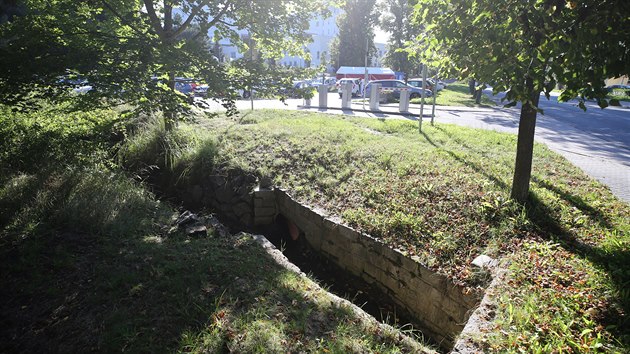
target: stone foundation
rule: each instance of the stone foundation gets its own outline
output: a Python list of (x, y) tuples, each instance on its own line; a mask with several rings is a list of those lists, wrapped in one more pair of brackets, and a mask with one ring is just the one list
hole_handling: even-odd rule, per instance
[(282, 214), (299, 227), (309, 245), (342, 268), (376, 286), (387, 294), (400, 306), (416, 318), (421, 331), (446, 349), (452, 348), (455, 339), (463, 329), (473, 308), (479, 303), (482, 294), (464, 294), (461, 287), (456, 286), (445, 277), (432, 271), (418, 262), (412, 257), (408, 257), (399, 251), (391, 248), (374, 238), (356, 231), (351, 228), (331, 220), (321, 213), (300, 204), (284, 191), (276, 190), (254, 190), (254, 220), (256, 224), (263, 225), (272, 222), (277, 214)]

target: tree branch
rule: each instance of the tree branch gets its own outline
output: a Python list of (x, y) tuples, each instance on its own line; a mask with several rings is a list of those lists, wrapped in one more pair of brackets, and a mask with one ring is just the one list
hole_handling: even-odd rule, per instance
[(103, 5), (112, 13), (122, 22), (128, 26), (137, 33), (141, 35), (145, 34), (137, 28), (128, 21), (105, 0), (102, 0)]
[(153, 6), (153, 1), (151, 0), (144, 0), (145, 8), (146, 6), (147, 13), (152, 24), (154, 29), (161, 38), (164, 36), (164, 33), (160, 20), (157, 15)]
[(173, 34), (174, 37), (176, 37), (180, 34), (187, 29), (190, 24), (194, 19), (202, 8), (208, 4), (208, 0), (204, 1), (203, 1), (192, 10), (190, 14), (186, 20)]
[(231, 1), (228, 1), (225, 5), (213, 19), (204, 25), (200, 31), (190, 39), (195, 40), (199, 38), (202, 34), (207, 33), (208, 29), (209, 29), (216, 24), (220, 22), (226, 24), (230, 26), (234, 26), (233, 25), (227, 24), (225, 21), (221, 20), (221, 17), (226, 14), (232, 4), (231, 5)]

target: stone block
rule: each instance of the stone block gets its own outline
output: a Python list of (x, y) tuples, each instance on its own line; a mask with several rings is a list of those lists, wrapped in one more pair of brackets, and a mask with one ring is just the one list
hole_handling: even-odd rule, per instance
[(323, 228), (327, 231), (338, 232), (338, 229), (343, 226), (334, 221), (328, 218), (324, 217), (322, 219), (322, 224)]
[(306, 240), (311, 247), (315, 250), (319, 252), (321, 250), (323, 242), (322, 238), (319, 235), (308, 232), (305, 232), (304, 235)]
[(337, 231), (338, 229), (338, 233), (339, 237), (343, 238), (350, 241), (350, 242), (354, 242), (358, 241), (361, 236), (360, 233), (353, 229), (344, 225), (339, 225)]
[(234, 192), (226, 186), (220, 186), (215, 189), (215, 197), (219, 203), (229, 203), (234, 195)]
[(344, 258), (348, 260), (346, 262), (348, 265), (347, 269), (354, 275), (359, 276), (364, 272), (364, 265), (363, 261), (357, 258), (356, 256), (352, 255), (346, 255)]
[(454, 319), (455, 322), (460, 323), (464, 323), (467, 319), (469, 309), (461, 304), (454, 301), (448, 296), (444, 296), (441, 300), (440, 306), (444, 312)]
[(252, 214), (246, 213), (244, 214), (243, 214), (239, 217), (239, 221), (243, 224), (247, 226), (249, 226), (253, 224), (254, 223)]
[(359, 262), (363, 263), (367, 261), (367, 257), (368, 251), (361, 243), (358, 242), (354, 242), (350, 244), (350, 250), (349, 252), (352, 257), (356, 258)]
[(257, 217), (268, 217), (270, 216), (275, 217), (277, 213), (277, 210), (274, 208), (254, 208), (254, 215)]
[(253, 214), (253, 210), (252, 205), (244, 202), (240, 202), (236, 204), (235, 204), (232, 209), (237, 216), (240, 216), (246, 214)]
[(448, 283), (448, 279), (444, 276), (437, 273), (431, 270), (420, 264), (419, 263), (418, 270), (418, 274), (421, 279), (432, 287), (437, 289), (441, 291), (441, 292), (445, 291), (446, 285)]
[(365, 271), (365, 268), (364, 270), (360, 275), (361, 278), (368, 284), (374, 284), (376, 281), (376, 279)]
[(380, 274), (380, 278), (376, 279), (394, 294), (400, 289), (400, 284), (395, 274), (393, 274), (388, 272), (384, 272)]
[(324, 241), (321, 245), (321, 251), (334, 256), (338, 259), (340, 263), (338, 265), (342, 266), (343, 268), (345, 261), (345, 257), (347, 253), (342, 249), (341, 249), (334, 243)]
[(254, 192), (254, 199), (258, 201), (258, 203), (263, 204), (260, 206), (264, 206), (275, 205), (276, 203), (276, 193), (273, 192), (275, 191), (269, 190), (259, 190)]
[(268, 225), (273, 224), (273, 223), (275, 219), (273, 216), (267, 216), (263, 217), (255, 216), (254, 219), (254, 225)]
[(413, 274), (417, 274), (418, 272), (418, 268), (421, 264), (419, 262), (419, 257), (415, 256), (405, 256), (401, 258), (401, 267), (406, 270), (413, 273)]

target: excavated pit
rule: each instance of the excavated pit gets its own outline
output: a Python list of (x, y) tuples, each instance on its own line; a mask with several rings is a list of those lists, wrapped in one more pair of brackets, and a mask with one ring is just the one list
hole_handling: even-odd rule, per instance
[(235, 229), (257, 231), (263, 234), (294, 263), (306, 273), (311, 273), (337, 294), (345, 297), (378, 319), (400, 326), (411, 323), (428, 342), (437, 344), (445, 353), (454, 349), (455, 341), (484, 295), (482, 291), (468, 291), (454, 284), (446, 277), (437, 273), (400, 251), (389, 247), (379, 240), (355, 230), (329, 217), (325, 213), (301, 204), (284, 191), (279, 189), (251, 188), (252, 177), (234, 173), (234, 175), (210, 175), (199, 185), (186, 186), (179, 194), (184, 204), (192, 208), (199, 207), (210, 208), (222, 215), (222, 220)]
[[(319, 281), (322, 286), (331, 292), (350, 301), (381, 322), (413, 332), (418, 336), (422, 336), (421, 332), (417, 330), (418, 324), (413, 320), (413, 316), (400, 306), (378, 287), (368, 283), (359, 277), (350, 274), (330, 260), (317, 252), (306, 242), (301, 231), (297, 239), (292, 238), (288, 226), (289, 220), (281, 214), (276, 217), (274, 224), (258, 227), (256, 231), (263, 235), (278, 249), (286, 256), (289, 261), (299, 267), (301, 271), (308, 274)], [(439, 343), (429, 343), (435, 346)]]
[(395, 324), (411, 324), (433, 343), (446, 352), (452, 349), (456, 338), (462, 331), (473, 309), (479, 304), (482, 294), (467, 292), (462, 288), (453, 284), (448, 278), (432, 271), (417, 261), (371, 237), (328, 218), (321, 212), (300, 204), (284, 191), (276, 190), (257, 190), (254, 194), (254, 220), (259, 227), (267, 228), (264, 232), (288, 258), (304, 271), (309, 272), (329, 286), (333, 292), (346, 297), (378, 319), (390, 319)]

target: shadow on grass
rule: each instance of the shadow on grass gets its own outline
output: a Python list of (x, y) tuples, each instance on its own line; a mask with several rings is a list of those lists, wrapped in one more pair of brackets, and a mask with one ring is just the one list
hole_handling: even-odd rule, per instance
[[(616, 294), (614, 299), (621, 307), (620, 311), (610, 307), (601, 320), (603, 326), (615, 326), (613, 332), (623, 345), (630, 346), (630, 334), (626, 328), (630, 328), (630, 320), (627, 316), (630, 312), (630, 257), (630, 250), (623, 248), (623, 242), (616, 246), (594, 246), (578, 238), (573, 231), (561, 223), (555, 211), (534, 193), (530, 193), (530, 201), (526, 206), (527, 218), (542, 237), (560, 243), (565, 250), (587, 260), (597, 268), (602, 270), (608, 275)], [(598, 232), (610, 233), (610, 239), (615, 235), (622, 237), (624, 231), (613, 225), (609, 217), (603, 209), (589, 204), (581, 197), (541, 179), (533, 176), (531, 181), (552, 192), (569, 205), (578, 209), (596, 223), (600, 229)], [(482, 166), (465, 159), (437, 144), (423, 131), (422, 136), (433, 146), (444, 150), (450, 157), (481, 174), (508, 192), (509, 186), (498, 177), (485, 171)], [(453, 139), (458, 140), (440, 127), (434, 127)], [(465, 149), (472, 150), (462, 142), (458, 141)], [(596, 239), (592, 241), (601, 243), (601, 239)]]
[[(461, 157), (452, 151), (447, 149), (442, 145), (436, 144), (423, 130), (421, 134), (431, 145), (447, 153), (450, 157), (471, 169), (481, 174), (502, 189), (507, 190), (508, 186), (505, 182), (498, 177), (487, 172), (482, 166), (478, 164)], [(439, 126), (435, 126), (434, 128), (442, 132), (450, 138), (456, 141), (460, 144), (466, 149), (472, 151), (474, 150), (448, 132)]]
[[(554, 217), (555, 213), (547, 204), (534, 193), (530, 193), (530, 201), (527, 206), (527, 217), (538, 229), (552, 231), (547, 233), (541, 233), (548, 239), (558, 243), (567, 251), (589, 261), (596, 267), (607, 273), (616, 293), (615, 299), (621, 307), (621, 311), (608, 308), (601, 319), (601, 323), (604, 327), (611, 326), (613, 332), (624, 346), (630, 346), (630, 319), (627, 315), (630, 311), (630, 254), (630, 250), (623, 248), (622, 243), (617, 247), (611, 247), (607, 248), (594, 246), (578, 238)], [(607, 221), (600, 210), (585, 203), (581, 198), (559, 188), (543, 183), (542, 186), (554, 192), (569, 203), (592, 215), (601, 226), (610, 232), (622, 235), (623, 231), (617, 229)]]
[[(57, 203), (47, 204), (50, 208), (48, 216), (34, 215), (15, 225), (0, 224), (0, 266), (0, 352), (83, 352), (90, 351), (113, 352), (165, 352), (194, 350), (214, 352), (251, 352), (261, 347), (280, 351), (302, 343), (307, 349), (336, 342), (335, 335), (358, 324), (349, 309), (322, 303), (305, 296), (307, 285), (279, 266), (248, 237), (221, 237), (211, 232), (207, 237), (191, 238), (180, 232), (168, 233), (168, 220), (157, 216), (160, 212), (152, 203), (108, 193), (104, 182), (92, 195), (82, 194), (97, 209), (116, 209), (115, 222), (123, 223), (143, 216), (145, 220), (136, 221), (112, 233), (86, 232), (94, 215), (81, 222), (76, 218), (82, 215), (78, 210), (88, 204), (73, 204), (72, 194), (64, 190), (52, 190), (45, 184), (35, 194), (56, 193)], [(71, 204), (78, 215), (51, 212), (65, 204)], [(27, 213), (36, 206), (24, 204), (16, 214)], [(363, 328), (354, 328), (352, 333), (358, 338), (365, 335)], [(117, 198), (116, 203), (102, 198)]]

